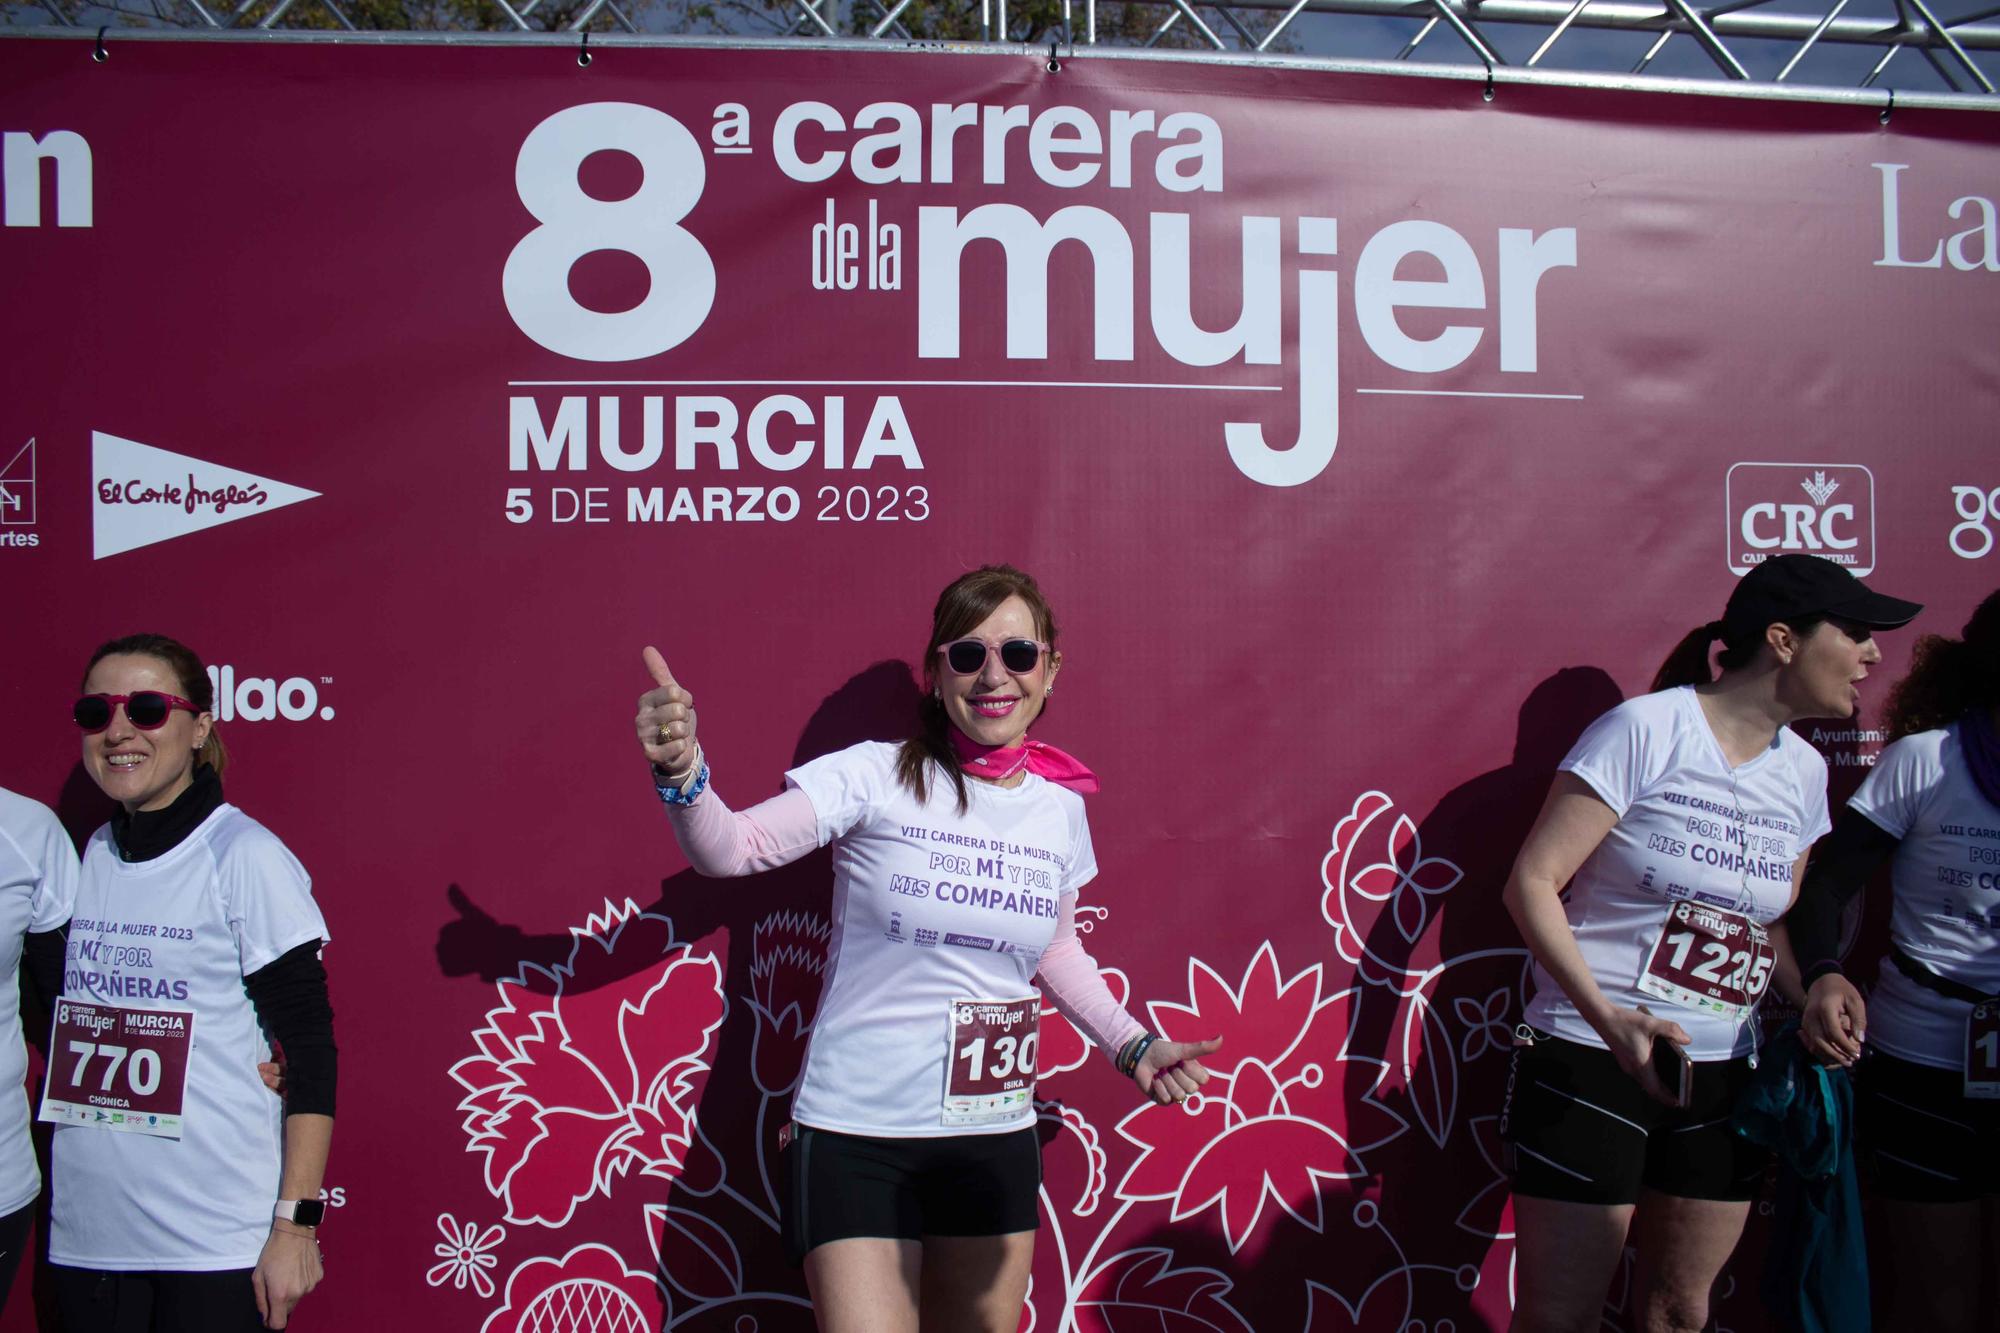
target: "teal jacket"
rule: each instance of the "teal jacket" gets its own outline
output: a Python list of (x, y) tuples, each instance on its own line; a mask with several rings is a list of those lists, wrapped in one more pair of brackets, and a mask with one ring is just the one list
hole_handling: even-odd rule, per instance
[(1853, 1146), (1854, 1087), (1846, 1070), (1819, 1067), (1798, 1043), (1798, 1019), (1789, 1019), (1767, 1041), (1760, 1064), (1734, 1111), (1732, 1128), (1746, 1140), (1774, 1149), (1780, 1161), (1779, 1181), (1761, 1294), (1776, 1328), (1787, 1333), (1869, 1333), (1871, 1326), (1868, 1266)]

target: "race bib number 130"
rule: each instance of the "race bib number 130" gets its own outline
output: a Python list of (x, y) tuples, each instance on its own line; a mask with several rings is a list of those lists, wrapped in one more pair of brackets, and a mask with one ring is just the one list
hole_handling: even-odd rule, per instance
[(1032, 1106), (1038, 1038), (1039, 998), (1033, 996), (1015, 1000), (954, 1000), (950, 1006), (948, 1067), (941, 1119), (945, 1125), (981, 1125), (1015, 1119)]
[(58, 1001), (40, 1117), (43, 1121), (179, 1139), (183, 1131), (183, 1105), (194, 1014), (184, 1010), (148, 1010), (62, 999)]

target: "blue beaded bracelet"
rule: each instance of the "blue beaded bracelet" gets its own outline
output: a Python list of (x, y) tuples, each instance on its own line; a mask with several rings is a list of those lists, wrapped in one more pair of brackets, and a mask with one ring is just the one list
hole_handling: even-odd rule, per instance
[(683, 790), (679, 785), (668, 785), (664, 776), (655, 771), (656, 790), (663, 803), (672, 806), (685, 806), (690, 804), (704, 793), (709, 784), (710, 772), (708, 764), (703, 761), (692, 785)]

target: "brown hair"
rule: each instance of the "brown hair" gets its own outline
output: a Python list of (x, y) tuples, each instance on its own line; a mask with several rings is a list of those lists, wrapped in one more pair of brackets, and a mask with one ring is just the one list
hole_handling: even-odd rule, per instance
[(1890, 740), (1948, 725), (1969, 710), (2000, 704), (2000, 590), (1980, 603), (1957, 640), (1937, 634), (1922, 636), (1914, 645), (1910, 669), (1892, 690), (1885, 712), (1887, 732)]
[(919, 731), (901, 745), (896, 764), (897, 780), (921, 802), (928, 800), (929, 769), (936, 763), (953, 785), (960, 814), (969, 808), (969, 795), (950, 736), (951, 724), (937, 692), (938, 647), (967, 635), (1011, 597), (1019, 597), (1030, 607), (1039, 635), (1053, 656), (1058, 634), (1050, 609), (1033, 577), (1011, 566), (999, 564), (980, 567), (955, 579), (940, 594), (934, 607), (932, 629), (923, 657), (923, 694), (919, 707)]
[(212, 717), (209, 732), (196, 758), (196, 767), (206, 764), (220, 777), (227, 766), (227, 754), (213, 718), (213, 688), (203, 663), (193, 651), (171, 637), (157, 634), (132, 634), (108, 641), (97, 648), (86, 665), (85, 680), (100, 660), (113, 655), (138, 655), (152, 657), (168, 665), (178, 681), (180, 694)]

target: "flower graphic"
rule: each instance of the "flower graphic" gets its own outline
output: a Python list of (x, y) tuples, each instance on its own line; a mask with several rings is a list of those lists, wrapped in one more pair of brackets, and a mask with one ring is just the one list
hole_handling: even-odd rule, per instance
[(694, 1110), (709, 1066), (707, 1058), (726, 1011), (718, 959), (675, 941), (670, 919), (640, 911), (629, 899), (573, 928), (569, 960), (553, 968), (524, 963), (516, 975), (498, 983), (500, 1001), (473, 1036), (481, 1052), (458, 1062), (449, 1072), (469, 1094), (459, 1103), (470, 1152), (485, 1154), (485, 1186), (504, 1203), (509, 1224), (564, 1225), (583, 1201), (610, 1190), (613, 1180), (633, 1166), (699, 1195), (722, 1184), (722, 1164), (695, 1124)]
[(504, 1229), (496, 1225), (481, 1232), (475, 1222), (459, 1224), (451, 1214), (443, 1213), (436, 1221), (445, 1241), (434, 1246), (434, 1253), (444, 1261), (431, 1268), (426, 1274), (427, 1284), (436, 1287), (450, 1281), (455, 1289), (462, 1290), (471, 1285), (479, 1297), (485, 1299), (493, 1297), (496, 1287), (488, 1271), (497, 1268), (498, 1258), (488, 1252), (498, 1246), (504, 1238)]
[[(1354, 805), (1334, 828), (1334, 844), (1320, 863), (1320, 914), (1334, 930), (1334, 945), (1344, 960), (1360, 966), (1360, 979), (1374, 985), (1388, 985), (1406, 993), (1421, 984), (1424, 970), (1409, 959), (1432, 918), (1432, 901), (1453, 890), (1465, 873), (1441, 857), (1426, 857), (1416, 826), (1406, 814), (1384, 819), (1395, 806), (1387, 796), (1374, 790), (1354, 798)], [(1385, 912), (1397, 937), (1388, 944), (1376, 929)]]
[(1489, 1049), (1505, 1052), (1512, 1048), (1512, 1032), (1506, 1021), (1512, 1005), (1512, 997), (1506, 987), (1494, 989), (1482, 1003), (1466, 997), (1457, 997), (1453, 1003), (1454, 1013), (1467, 1030), (1461, 1046), (1462, 1063), (1468, 1063)]
[(503, 1302), (481, 1326), (481, 1333), (654, 1333), (666, 1326), (668, 1310), (664, 1294), (652, 1275), (628, 1269), (615, 1251), (599, 1243), (578, 1245), (559, 1258), (539, 1257), (523, 1262), (509, 1277)]
[[(1045, 998), (1039, 1012), (1040, 1029), (1037, 1074), (1038, 1082), (1047, 1080), (1058, 1074), (1081, 1068), (1095, 1045)], [(1129, 979), (1120, 969), (1104, 968), (1101, 973), (1116, 1001), (1123, 1006), (1129, 994)]]
[(758, 1091), (771, 1098), (791, 1093), (801, 1073), (807, 1036), (816, 1018), (831, 931), (826, 920), (812, 913), (785, 911), (767, 917), (753, 930), (750, 1007), (755, 1019), (751, 1074)]
[[(1394, 803), (1380, 790), (1362, 794), (1334, 829), (1331, 849), (1322, 860), (1322, 917), (1335, 928), (1336, 946), (1343, 959), (1359, 965), (1362, 981), (1391, 985), (1406, 993), (1421, 981), (1422, 969), (1411, 966), (1409, 954), (1430, 923), (1434, 900), (1452, 890), (1464, 877), (1459, 867), (1449, 860), (1424, 854), (1418, 829), (1407, 815), (1397, 814), (1393, 821), (1384, 821)], [(1384, 911), (1401, 943), (1385, 956), (1385, 946), (1372, 935)]]
[(1117, 1125), (1119, 1135), (1142, 1150), (1115, 1190), (1121, 1200), (1170, 1200), (1175, 1222), (1219, 1206), (1230, 1250), (1239, 1251), (1260, 1225), (1267, 1201), (1315, 1233), (1323, 1230), (1322, 1183), (1368, 1176), (1364, 1154), (1402, 1135), (1407, 1123), (1372, 1097), (1388, 1072), (1384, 1062), (1351, 1054), (1358, 1000), (1353, 989), (1321, 997), (1322, 968), (1316, 964), (1286, 979), (1267, 940), (1233, 988), (1198, 959), (1189, 964), (1190, 1005), (1155, 1002), (1150, 1008), (1156, 1029), (1175, 1041), (1222, 1033), (1225, 1046), (1206, 1061), (1212, 1081), (1181, 1109), (1136, 1109)]

